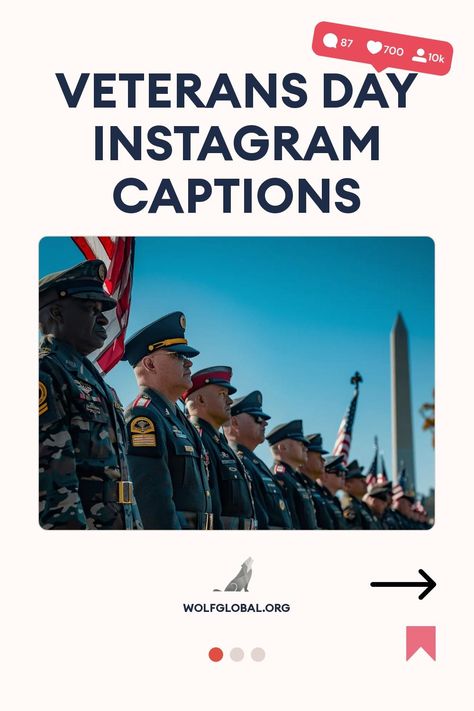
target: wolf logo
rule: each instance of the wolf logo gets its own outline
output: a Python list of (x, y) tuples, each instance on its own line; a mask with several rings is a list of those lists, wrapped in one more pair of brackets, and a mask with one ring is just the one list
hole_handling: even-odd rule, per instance
[[(253, 559), (250, 557), (245, 560), (240, 569), (238, 573), (229, 583), (226, 587), (225, 591), (239, 592), (244, 590), (248, 592), (248, 585), (250, 581), (252, 575), (252, 571)], [(214, 589), (214, 591), (222, 591), (218, 589)]]

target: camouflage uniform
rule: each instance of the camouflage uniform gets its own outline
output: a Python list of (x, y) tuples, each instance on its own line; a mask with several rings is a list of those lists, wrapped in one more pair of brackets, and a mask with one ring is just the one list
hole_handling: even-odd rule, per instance
[(114, 390), (108, 386), (92, 363), (69, 345), (47, 336), (41, 343), (39, 374), (39, 427), (40, 525), (46, 529), (142, 529), (137, 507), (133, 497), (125, 453), (126, 432), (121, 405)]

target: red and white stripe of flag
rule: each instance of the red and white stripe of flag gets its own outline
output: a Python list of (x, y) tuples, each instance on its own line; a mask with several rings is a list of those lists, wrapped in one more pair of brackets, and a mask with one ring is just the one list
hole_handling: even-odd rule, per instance
[(109, 321), (107, 328), (107, 338), (102, 348), (96, 351), (89, 356), (103, 374), (109, 372), (123, 356), (125, 336), (130, 311), (133, 274), (134, 250), (135, 237), (123, 237), (101, 236), (83, 237), (71, 237), (87, 259), (102, 259), (107, 269), (107, 275), (105, 281), (105, 287), (108, 293), (117, 300), (117, 307), (105, 313)]
[(366, 477), (366, 483), (368, 487), (370, 487), (374, 486), (377, 482), (377, 478), (375, 474), (371, 473), (369, 473)]
[(393, 486), (392, 491), (392, 501), (396, 501), (402, 498), (404, 494), (404, 490), (402, 486), (398, 483)]
[(350, 449), (351, 439), (351, 434), (347, 433), (346, 428), (346, 417), (344, 417), (340, 425), (336, 441), (334, 446), (333, 455), (338, 456), (343, 455), (344, 457), (343, 464), (346, 465), (348, 458)]

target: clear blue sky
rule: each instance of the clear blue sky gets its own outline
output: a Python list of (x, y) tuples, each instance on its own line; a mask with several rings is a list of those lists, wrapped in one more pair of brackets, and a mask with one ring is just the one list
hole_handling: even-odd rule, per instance
[[(423, 402), (431, 401), (434, 384), (434, 245), (428, 238), (320, 238), (302, 237), (256, 238), (148, 237), (137, 239), (132, 304), (128, 335), (170, 311), (181, 310), (187, 315), (187, 341), (202, 352), (194, 361), (194, 371), (210, 365), (232, 365), (237, 397), (258, 388), (263, 394), (265, 411), (273, 417), (268, 427), (296, 418), (303, 419), (306, 433), (321, 432), (327, 449), (332, 449), (340, 421), (352, 395), (351, 376), (358, 369), (363, 377), (353, 435), (351, 454), (367, 467), (373, 455), (373, 437), (377, 434), (391, 476), (390, 372), (389, 334), (399, 310), (409, 330), (417, 488), (425, 494), (434, 483), (434, 459), (430, 435), (421, 431), (422, 419), (417, 410)], [(80, 251), (69, 238), (44, 238), (40, 244), (40, 276), (71, 266), (83, 260)], [(126, 406), (136, 394), (134, 375), (127, 363), (120, 363), (106, 376)], [(256, 452), (269, 463), (268, 447), (264, 444)]]

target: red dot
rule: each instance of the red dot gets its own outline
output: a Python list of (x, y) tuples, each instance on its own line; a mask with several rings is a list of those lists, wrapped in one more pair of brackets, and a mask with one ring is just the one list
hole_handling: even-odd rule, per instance
[(218, 662), (222, 660), (223, 656), (223, 652), (220, 648), (216, 647), (212, 647), (209, 651), (208, 655), (211, 661), (216, 662)]

